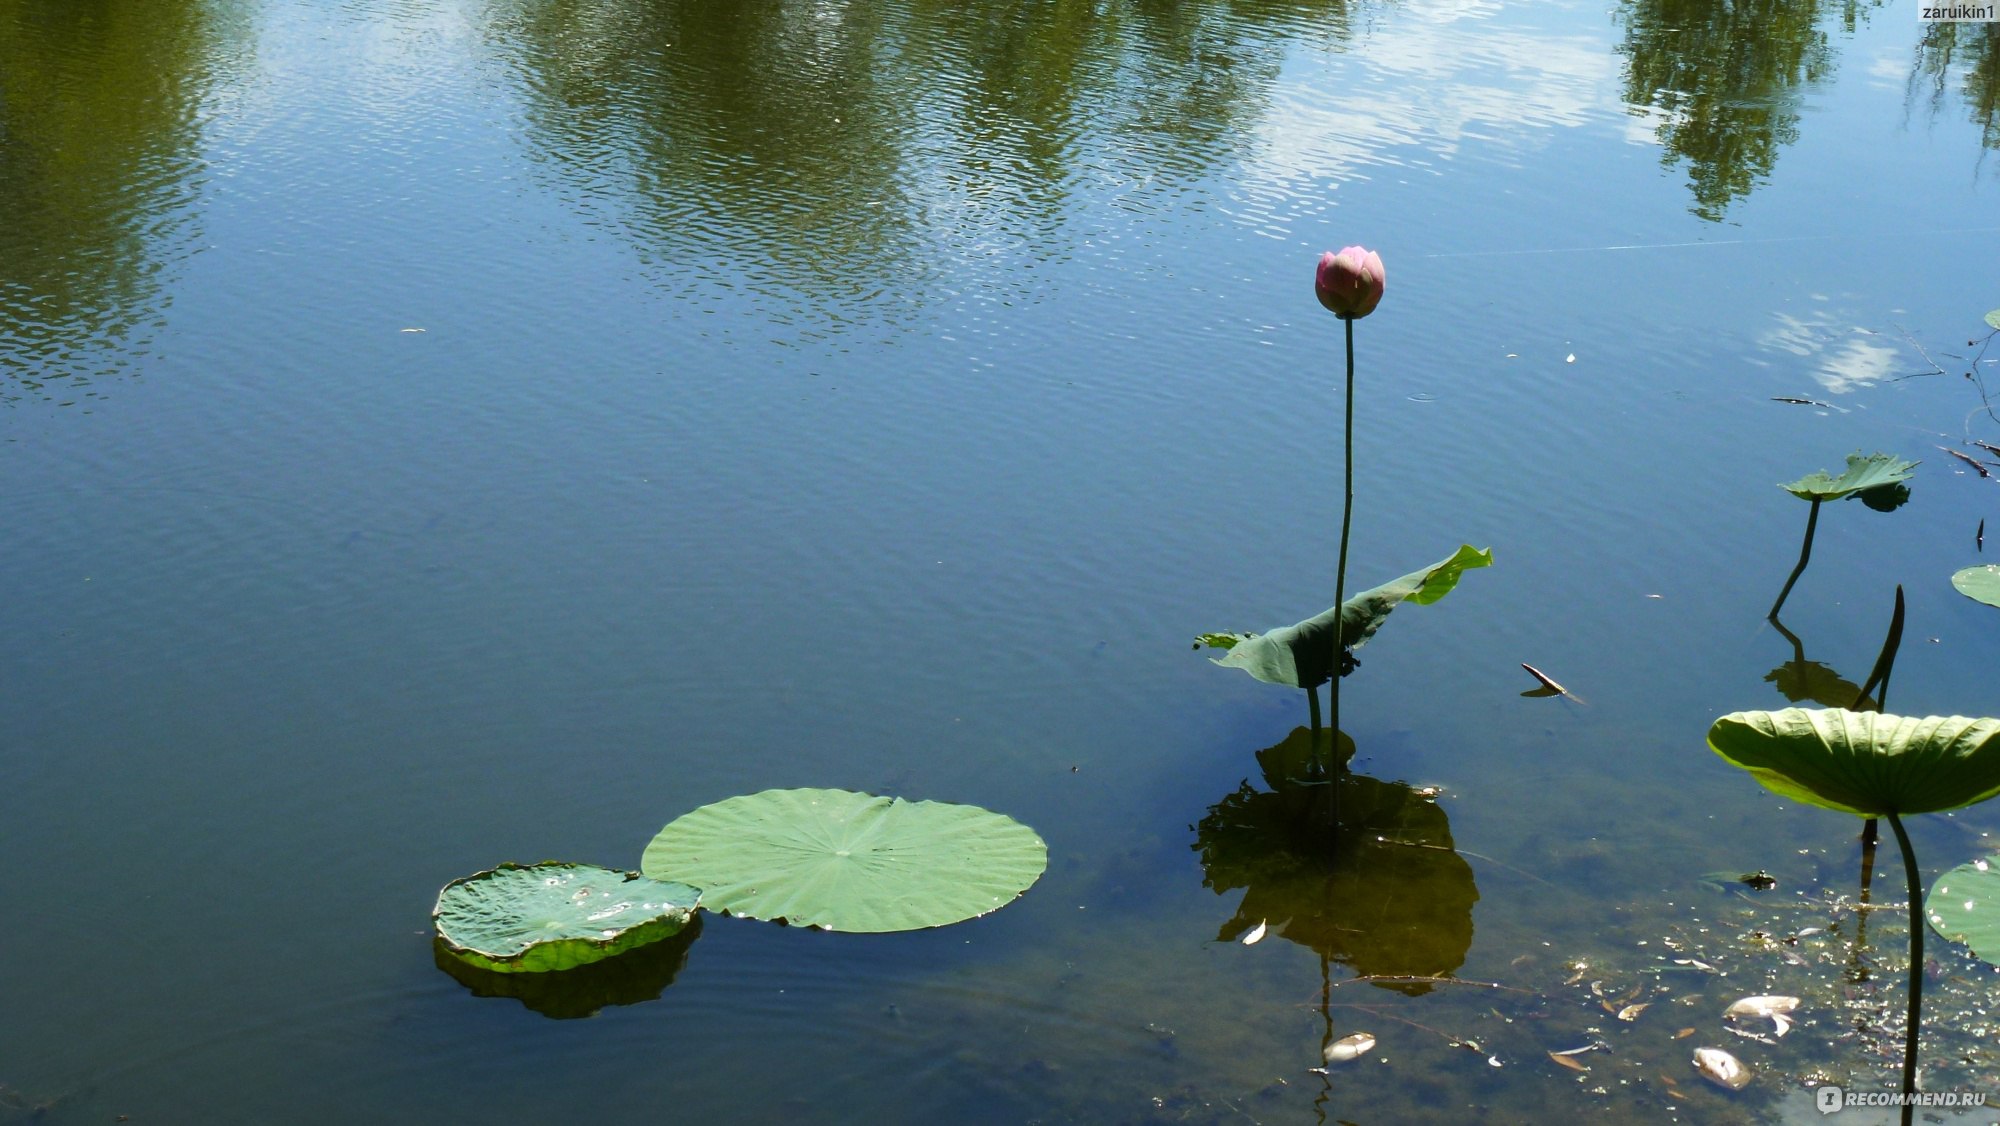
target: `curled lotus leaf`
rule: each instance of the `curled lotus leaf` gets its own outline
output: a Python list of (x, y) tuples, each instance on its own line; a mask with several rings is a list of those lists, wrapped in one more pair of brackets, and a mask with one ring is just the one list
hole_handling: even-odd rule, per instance
[(509, 863), (448, 883), (440, 893), (432, 917), (441, 951), (468, 964), (497, 973), (531, 973), (563, 970), (598, 961), (678, 933), (692, 920), (701, 892), (690, 886), (647, 879), (636, 874), (585, 864), (546, 862), (526, 866)]
[(1395, 608), (1406, 601), (1421, 605), (1436, 602), (1454, 589), (1464, 571), (1492, 565), (1492, 550), (1462, 545), (1451, 557), (1351, 597), (1341, 605), (1301, 622), (1262, 634), (1215, 633), (1199, 635), (1197, 644), (1228, 650), (1224, 657), (1210, 659), (1218, 665), (1240, 668), (1263, 682), (1310, 689), (1329, 680), (1338, 660), (1342, 635), (1349, 650), (1363, 646)]
[[(1880, 452), (1865, 456), (1858, 453), (1846, 456), (1846, 472), (1836, 479), (1823, 471), (1818, 471), (1780, 487), (1801, 499), (1824, 501), (1837, 500), (1877, 490), (1873, 506), (1885, 512), (1898, 506), (1902, 500), (1889, 501), (1895, 495), (1892, 487), (1911, 478), (1918, 462), (1902, 460), (1892, 455)], [(1908, 499), (1906, 489), (1901, 499)]]
[(734, 797), (695, 810), (668, 824), (645, 849), (641, 869), (655, 878), (698, 882), (703, 888), (703, 906), (729, 914), (839, 931), (886, 932), (936, 927), (984, 915), (1013, 901), (1035, 882), (1046, 868), (1047, 846), (1033, 830), (1009, 817), (973, 806), (901, 799), (830, 789), (790, 789)]
[(1749, 772), (1768, 789), (1788, 798), (1865, 817), (1943, 811), (1970, 805), (2000, 793), (2000, 720), (1954, 716), (1909, 717), (1838, 709), (1792, 709), (1737, 712), (1718, 719), (1709, 730), (1708, 744), (1720, 757)]

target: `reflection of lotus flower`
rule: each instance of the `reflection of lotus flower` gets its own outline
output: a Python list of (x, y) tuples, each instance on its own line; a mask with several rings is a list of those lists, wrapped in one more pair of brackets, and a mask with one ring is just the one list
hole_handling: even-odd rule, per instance
[(1344, 319), (1354, 319), (1370, 314), (1382, 299), (1385, 288), (1385, 269), (1379, 254), (1359, 246), (1350, 246), (1336, 253), (1328, 251), (1321, 256), (1316, 273), (1315, 292), (1322, 305)]

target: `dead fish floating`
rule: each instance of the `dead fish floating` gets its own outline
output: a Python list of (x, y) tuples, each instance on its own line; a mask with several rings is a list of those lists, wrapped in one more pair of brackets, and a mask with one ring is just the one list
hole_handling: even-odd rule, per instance
[(1749, 1068), (1728, 1052), (1712, 1048), (1697, 1048), (1693, 1056), (1693, 1065), (1704, 1078), (1719, 1086), (1732, 1091), (1740, 1090), (1751, 1082), (1753, 1075)]
[(1323, 1053), (1324, 1063), (1331, 1064), (1351, 1061), (1373, 1049), (1376, 1044), (1376, 1038), (1367, 1033), (1356, 1033), (1337, 1040), (1326, 1046)]
[(1750, 1018), (1767, 1018), (1773, 1021), (1776, 1037), (1782, 1037), (1792, 1028), (1793, 1020), (1789, 1015), (1799, 1007), (1802, 999), (1792, 996), (1768, 995), (1742, 998), (1732, 1003), (1724, 1012), (1725, 1019)]

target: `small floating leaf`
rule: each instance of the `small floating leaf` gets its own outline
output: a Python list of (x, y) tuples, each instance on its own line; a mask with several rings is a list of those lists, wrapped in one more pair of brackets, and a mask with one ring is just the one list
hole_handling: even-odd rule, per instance
[(1961, 594), (1990, 606), (2000, 607), (2000, 565), (1989, 564), (1969, 567), (1955, 573), (1952, 577), (1952, 584)]
[(499, 973), (530, 973), (563, 970), (604, 959), (626, 950), (672, 936), (684, 928), (692, 918), (701, 893), (684, 883), (659, 881), (592, 865), (547, 862), (530, 866), (509, 863), (448, 883), (441, 891), (431, 916), (443, 951), (471, 965)]
[(1376, 632), (1389, 614), (1401, 603), (1430, 604), (1450, 593), (1466, 570), (1489, 566), (1492, 562), (1492, 552), (1463, 545), (1451, 557), (1349, 598), (1342, 606), (1329, 609), (1308, 620), (1262, 634), (1202, 634), (1196, 644), (1228, 649), (1227, 656), (1210, 659), (1220, 666), (1241, 668), (1257, 679), (1270, 683), (1302, 688), (1315, 687), (1330, 680), (1339, 658), (1338, 644), (1343, 634), (1348, 649), (1360, 648)]
[(1726, 1051), (1710, 1048), (1699, 1048), (1694, 1051), (1693, 1064), (1703, 1077), (1720, 1086), (1731, 1091), (1740, 1090), (1750, 1082), (1753, 1076), (1750, 1070), (1735, 1057)]
[(1371, 1050), (1376, 1044), (1376, 1039), (1369, 1033), (1355, 1033), (1340, 1039), (1326, 1046), (1323, 1053), (1324, 1062), (1328, 1064), (1351, 1061)]
[(1033, 830), (1011, 818), (974, 806), (890, 798), (832, 789), (792, 789), (739, 796), (699, 808), (667, 825), (645, 849), (641, 868), (654, 878), (696, 880), (704, 889), (703, 906), (730, 914), (843, 931), (888, 932), (941, 926), (984, 915), (1014, 900), (1038, 879), (1047, 865), (1047, 846)]
[(1532, 675), (1542, 685), (1542, 689), (1532, 691), (1536, 695), (1548, 694), (1555, 695), (1566, 695), (1566, 689), (1546, 674), (1533, 666), (1522, 661), (1521, 667)]
[(1931, 927), (1946, 939), (1966, 944), (1980, 959), (2000, 966), (2000, 864), (1981, 858), (1945, 872), (1933, 886), (1925, 904), (1925, 913)]
[(2000, 330), (2000, 309), (1996, 309), (1986, 314), (1984, 319), (1987, 324), (1996, 330)]
[(1588, 1067), (1569, 1055), (1551, 1051), (1547, 1054), (1552, 1061), (1566, 1068), (1580, 1072), (1588, 1072)]
[(1267, 932), (1267, 925), (1265, 921), (1261, 921), (1240, 939), (1243, 945), (1252, 945), (1262, 940)]
[(1840, 478), (1832, 478), (1824, 471), (1818, 471), (1781, 487), (1801, 499), (1826, 501), (1842, 499), (1872, 489), (1893, 485), (1909, 479), (1918, 462), (1906, 461), (1885, 453), (1864, 456), (1857, 453), (1846, 457), (1847, 468)]

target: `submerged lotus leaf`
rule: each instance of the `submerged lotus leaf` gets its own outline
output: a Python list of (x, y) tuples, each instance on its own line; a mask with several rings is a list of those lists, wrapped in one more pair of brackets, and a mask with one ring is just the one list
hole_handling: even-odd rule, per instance
[(1857, 453), (1846, 457), (1847, 469), (1839, 478), (1830, 477), (1825, 471), (1818, 471), (1780, 487), (1802, 499), (1824, 501), (1841, 499), (1872, 490), (1881, 489), (1886, 491), (1877, 495), (1887, 499), (1889, 487), (1910, 479), (1918, 462), (1907, 461), (1879, 452), (1865, 457)]
[(1492, 564), (1492, 551), (1463, 545), (1452, 556), (1383, 585), (1362, 592), (1308, 620), (1260, 635), (1203, 634), (1199, 642), (1228, 649), (1227, 656), (1211, 659), (1220, 666), (1241, 668), (1257, 679), (1276, 684), (1309, 689), (1329, 680), (1339, 655), (1339, 635), (1344, 633), (1349, 649), (1358, 648), (1377, 632), (1385, 618), (1402, 602), (1431, 604), (1452, 591), (1464, 571)]
[(1966, 944), (1977, 956), (1990, 963), (2000, 966), (2000, 864), (1982, 858), (1946, 871), (1934, 884), (1925, 903), (1926, 916), (1932, 928), (1949, 940)]
[(1036, 881), (1047, 866), (1047, 846), (1033, 830), (1010, 818), (975, 806), (898, 799), (832, 789), (792, 789), (739, 796), (696, 809), (666, 826), (645, 849), (641, 869), (654, 878), (695, 881), (703, 887), (703, 906), (730, 914), (839, 931), (886, 932), (936, 927), (984, 915), (1014, 900)]
[(2000, 607), (2000, 565), (1988, 564), (1966, 568), (1955, 573), (1952, 578), (1952, 584), (1958, 591), (1968, 597), (1991, 606)]
[(682, 883), (669, 883), (587, 864), (548, 862), (527, 866), (509, 863), (451, 882), (442, 889), (433, 912), (433, 923), (444, 951), (468, 964), (499, 973), (530, 973), (563, 970), (608, 958), (620, 952), (675, 935), (690, 922), (701, 892)]
[(1794, 708), (1733, 713), (1717, 720), (1708, 733), (1709, 746), (1727, 761), (1750, 772), (1763, 785), (1784, 797), (1865, 817), (1943, 811), (1973, 804), (2000, 793), (2000, 719), (1958, 717), (1903, 717), (1875, 712)]

